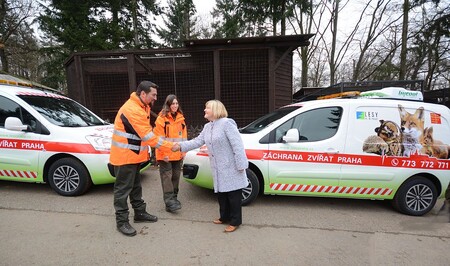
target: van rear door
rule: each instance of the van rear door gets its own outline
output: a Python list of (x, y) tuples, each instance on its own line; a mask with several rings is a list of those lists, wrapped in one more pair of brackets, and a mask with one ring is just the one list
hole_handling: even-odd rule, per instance
[[(398, 161), (395, 156), (402, 157), (401, 145), (401, 130), (399, 112), (395, 102), (388, 106), (379, 104), (379, 106), (374, 99), (374, 103), (368, 104), (367, 103), (351, 105), (348, 127), (354, 129), (352, 133), (347, 135), (345, 153), (355, 159), (342, 165), (342, 175), (340, 185), (354, 189), (354, 193), (352, 193), (348, 196), (367, 198), (392, 198), (393, 194), (393, 189), (399, 185), (400, 180), (395, 181), (396, 176), (406, 176), (410, 170), (401, 168), (401, 165), (391, 165)], [(385, 132), (393, 142), (389, 145), (378, 136), (378, 132)], [(379, 129), (384, 122), (383, 130)]]

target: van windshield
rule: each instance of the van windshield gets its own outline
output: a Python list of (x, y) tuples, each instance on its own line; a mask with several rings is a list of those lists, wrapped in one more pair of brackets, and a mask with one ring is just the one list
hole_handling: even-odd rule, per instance
[(53, 124), (64, 127), (81, 127), (101, 125), (106, 125), (107, 123), (103, 121), (96, 116), (89, 110), (80, 104), (68, 98), (47, 97), (30, 95), (17, 95), (30, 105)]
[(295, 110), (296, 110), (302, 106), (289, 106), (287, 107), (283, 107), (278, 109), (259, 118), (239, 130), (241, 134), (249, 134), (258, 132), (266, 127), (275, 121), (281, 118)]

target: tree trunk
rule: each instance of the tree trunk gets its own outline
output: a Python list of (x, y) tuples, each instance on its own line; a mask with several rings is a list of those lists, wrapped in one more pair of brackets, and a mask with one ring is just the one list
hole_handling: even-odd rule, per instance
[(2, 69), (1, 70), (7, 73), (9, 72), (9, 68), (8, 59), (6, 55), (5, 49), (5, 45), (2, 43), (0, 43), (0, 61), (2, 65)]
[(301, 47), (301, 63), (302, 67), (301, 72), (301, 86), (303, 87), (307, 87), (308, 85), (308, 58), (307, 60), (308, 54), (308, 47)]
[(286, 0), (284, 0), (282, 1), (281, 14), (281, 28), (280, 32), (281, 36), (285, 36), (286, 32)]
[(112, 23), (111, 28), (113, 29), (111, 33), (112, 35), (111, 37), (113, 45), (117, 50), (120, 46), (120, 37), (118, 34), (118, 32), (120, 28), (119, 23), (119, 19), (120, 3), (117, 1), (112, 1), (111, 3)]
[(425, 80), (425, 86), (424, 90), (428, 91), (431, 90), (431, 87), (435, 70), (440, 59), (439, 56), (439, 50), (440, 36), (436, 36), (430, 38), (428, 54), (428, 69), (427, 74)]
[(335, 76), (336, 72), (335, 65), (336, 41), (337, 43), (337, 26), (338, 22), (339, 4), (340, 0), (335, 0), (334, 4), (332, 20), (333, 20), (332, 25), (332, 44), (330, 56), (330, 85), (336, 84), (335, 83)]
[(406, 65), (407, 45), (408, 24), (409, 3), (409, 0), (404, 0), (403, 9), (403, 11), (402, 40), (400, 56), (400, 63), (399, 80), (405, 80), (406, 76)]
[(276, 36), (277, 30), (277, 21), (278, 23), (275, 13), (276, 8), (274, 3), (272, 3), (271, 6), (272, 21), (273, 27), (273, 36)]
[[(1, 70), (5, 72), (8, 72), (8, 68), (9, 68), (8, 64), (8, 60), (6, 56), (5, 50), (5, 46), (6, 36), (1, 36), (0, 43), (0, 61), (2, 66)], [(6, 24), (5, 20), (6, 16), (6, 0), (0, 0), (0, 25), (2, 25), (2, 26)], [(3, 31), (5, 30), (4, 28)]]
[(184, 28), (182, 32), (181, 31), (180, 41), (180, 45), (178, 46), (182, 47), (183, 43), (183, 41), (191, 38), (191, 34), (190, 29), (191, 28), (190, 21), (189, 9), (188, 6), (184, 6), (183, 17), (183, 26)]
[(132, 18), (133, 22), (134, 38), (134, 46), (135, 48), (139, 48), (140, 45), (138, 36), (137, 21), (137, 5), (136, 0), (132, 0)]

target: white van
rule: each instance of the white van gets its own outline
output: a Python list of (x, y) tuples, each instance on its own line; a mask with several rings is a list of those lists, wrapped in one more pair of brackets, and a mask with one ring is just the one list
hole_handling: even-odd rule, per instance
[[(443, 197), (450, 181), (450, 109), (443, 105), (425, 103), (421, 93), (400, 88), (387, 88), (379, 91), (360, 93), (358, 97), (342, 99), (324, 99), (298, 103), (286, 106), (256, 120), (240, 130), (250, 165), (247, 174), (250, 185), (243, 190), (243, 204), (248, 204), (260, 193), (268, 194), (392, 200), (394, 207), (401, 212), (410, 215), (422, 215), (431, 210), (437, 199)], [(184, 162), (184, 180), (202, 187), (212, 188), (212, 180), (207, 151), (204, 148), (188, 152)]]
[(47, 183), (58, 193), (65, 196), (73, 196), (82, 194), (87, 191), (92, 184), (100, 184), (113, 183), (112, 168), (108, 166), (109, 156), (113, 126), (107, 123), (78, 103), (53, 91), (47, 90), (30, 88), (31, 84), (9, 80), (0, 80), (0, 180), (28, 182)]

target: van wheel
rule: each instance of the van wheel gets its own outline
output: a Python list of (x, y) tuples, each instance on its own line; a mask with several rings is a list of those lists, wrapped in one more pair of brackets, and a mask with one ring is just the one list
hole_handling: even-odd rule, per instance
[(259, 181), (256, 175), (252, 170), (248, 169), (246, 169), (246, 173), (249, 184), (247, 187), (242, 189), (242, 205), (244, 206), (249, 204), (254, 200), (257, 198), (259, 192), (260, 186)]
[(436, 202), (437, 198), (437, 191), (436, 187), (430, 180), (420, 176), (416, 176), (411, 178), (401, 185), (394, 198), (392, 203), (395, 209), (402, 213), (409, 215), (416, 216), (420, 216), (425, 214), (429, 212), (434, 206)]
[(77, 160), (70, 158), (63, 158), (54, 162), (51, 166), (49, 170), (48, 181), (53, 190), (59, 194), (65, 196), (75, 196), (80, 195), (84, 193), (89, 189), (92, 184), (89, 174), (87, 170), (84, 165)]

